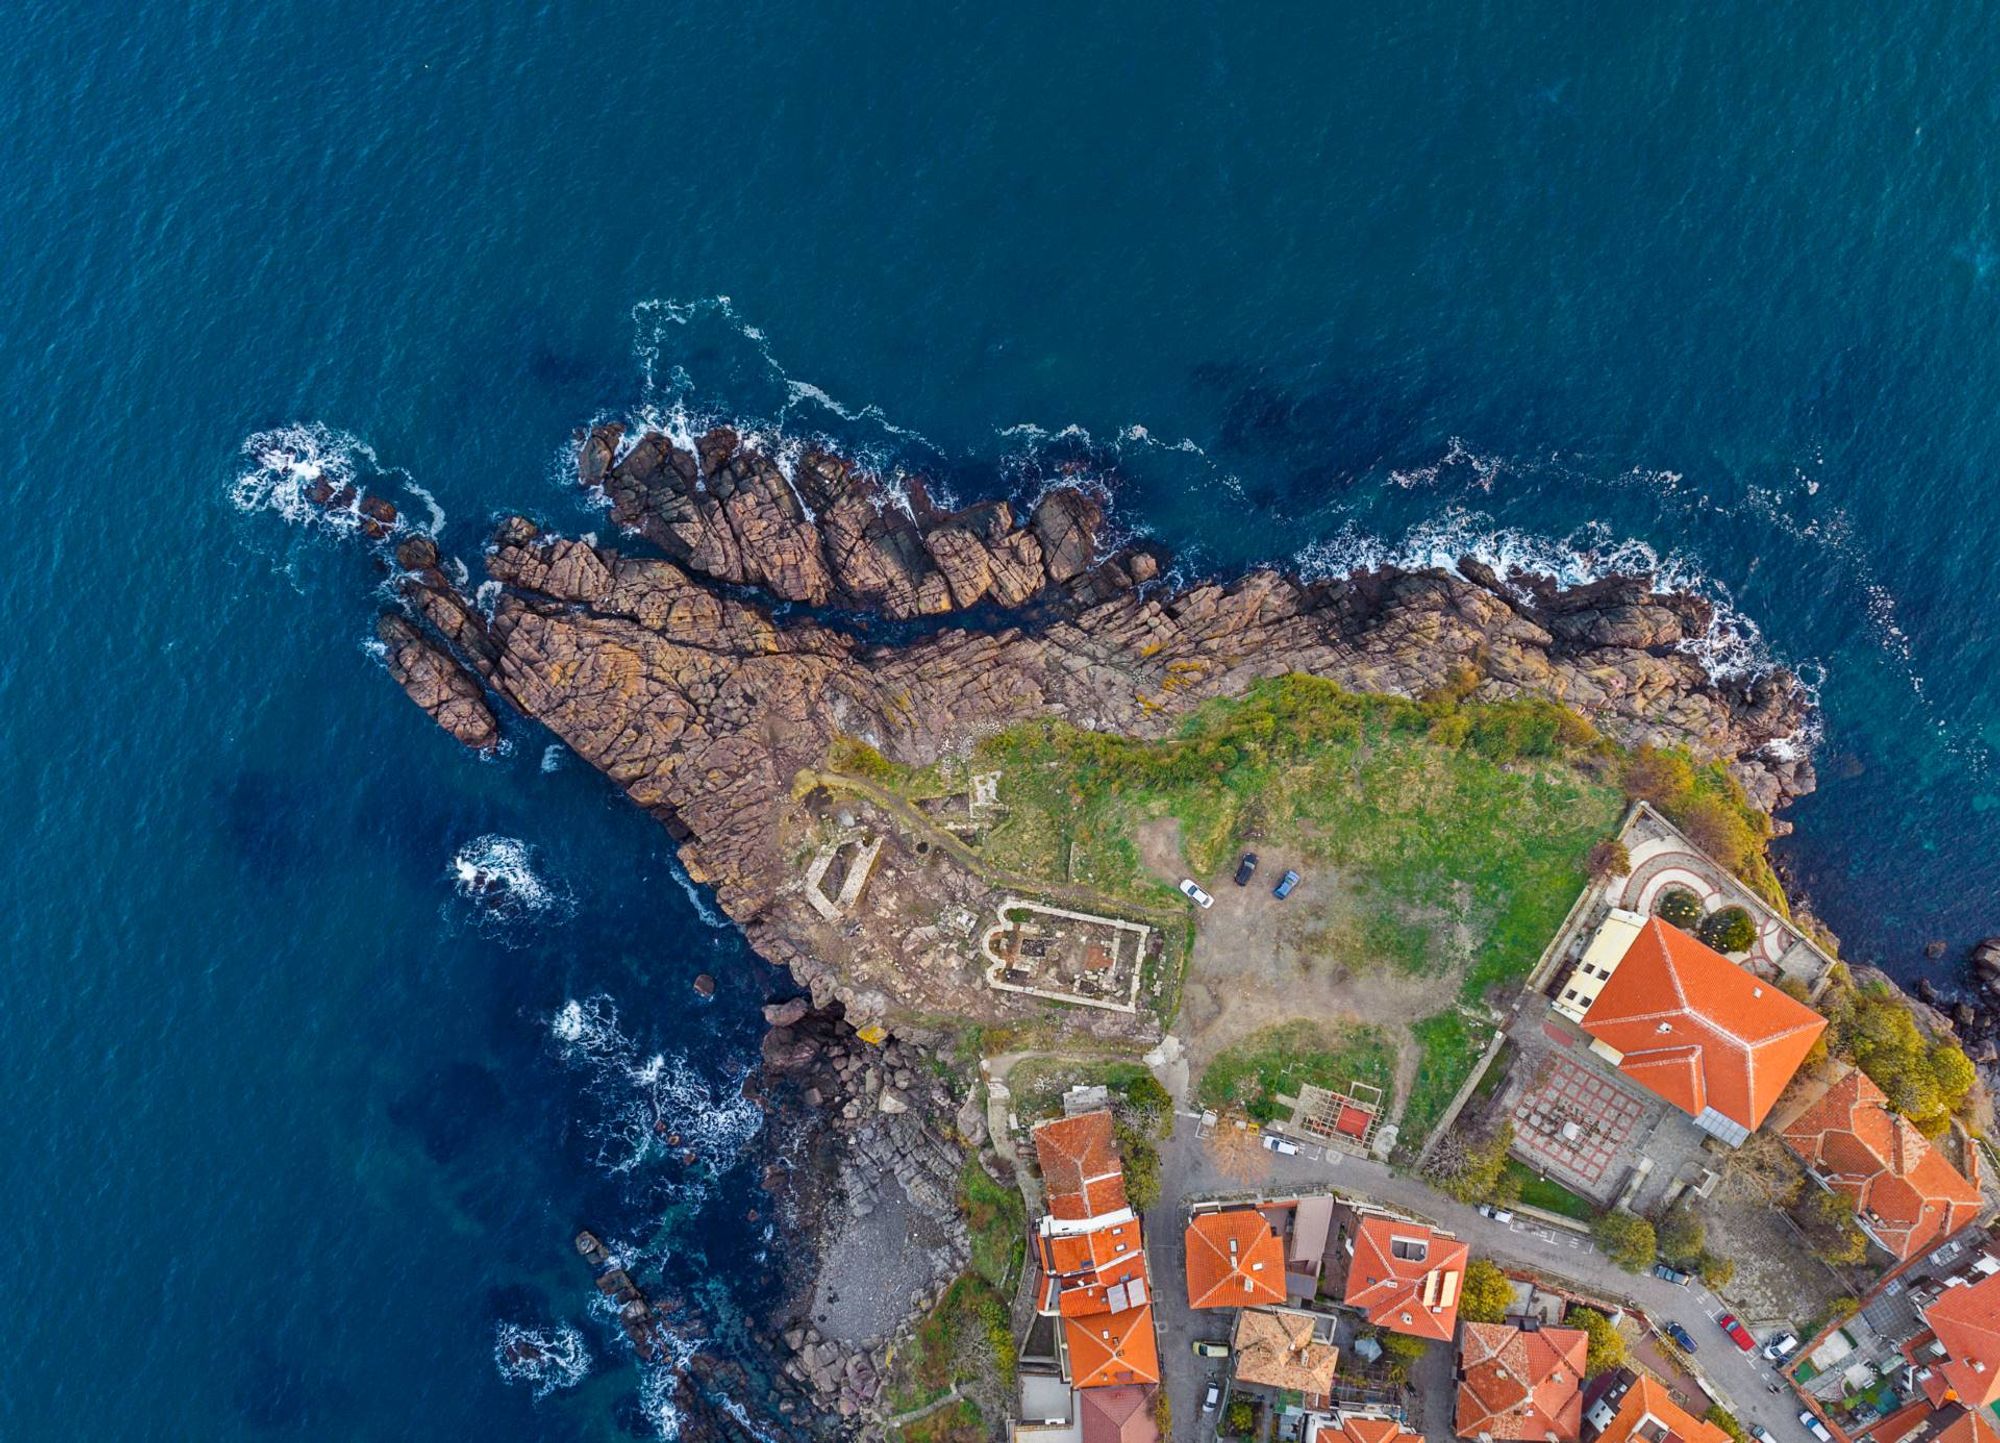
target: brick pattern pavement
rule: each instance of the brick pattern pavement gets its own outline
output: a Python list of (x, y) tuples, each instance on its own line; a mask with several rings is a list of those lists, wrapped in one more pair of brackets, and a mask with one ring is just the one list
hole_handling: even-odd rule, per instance
[(1630, 1137), (1647, 1109), (1640, 1101), (1611, 1081), (1605, 1071), (1553, 1053), (1513, 1107), (1516, 1149), (1533, 1164), (1566, 1184), (1593, 1196), (1602, 1196), (1617, 1177), (1607, 1177), (1623, 1144)]

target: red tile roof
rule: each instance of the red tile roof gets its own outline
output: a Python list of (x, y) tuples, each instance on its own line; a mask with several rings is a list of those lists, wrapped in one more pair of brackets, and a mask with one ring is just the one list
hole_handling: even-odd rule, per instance
[(1946, 1236), (1976, 1221), (1985, 1204), (1979, 1189), (1966, 1179), (1906, 1119), (1889, 1111), (1882, 1090), (1859, 1069), (1848, 1069), (1783, 1132), (1784, 1140), (1839, 1193), (1851, 1199), (1883, 1246), (1905, 1262)]
[(1153, 1386), (1125, 1385), (1088, 1390), (1078, 1395), (1082, 1443), (1158, 1443), (1160, 1435), (1153, 1412), (1157, 1388)]
[(1407, 1432), (1400, 1423), (1392, 1419), (1352, 1416), (1345, 1419), (1337, 1429), (1322, 1429), (1318, 1436), (1329, 1443), (1419, 1443), (1421, 1435)]
[(1049, 1213), (1059, 1220), (1072, 1221), (1099, 1216), (1128, 1206), (1111, 1115), (1106, 1109), (1039, 1124), (1033, 1134), (1038, 1162), (1047, 1188)]
[(1729, 1436), (1717, 1425), (1694, 1417), (1681, 1408), (1663, 1386), (1650, 1376), (1640, 1375), (1621, 1401), (1612, 1421), (1595, 1443), (1625, 1443), (1650, 1419), (1662, 1427), (1668, 1439), (1684, 1443), (1730, 1443)]
[(1078, 1390), (1133, 1384), (1158, 1384), (1160, 1373), (1151, 1304), (1114, 1313), (1100, 1313), (1085, 1317), (1064, 1317), (1063, 1326), (1069, 1357), (1072, 1383)]
[(1348, 1272), (1345, 1303), (1364, 1311), (1372, 1324), (1409, 1335), (1449, 1341), (1455, 1325), (1463, 1274), (1470, 1254), (1467, 1245), (1419, 1224), (1375, 1216), (1364, 1219), (1359, 1227)]
[(1249, 1208), (1199, 1214), (1191, 1220), (1184, 1237), (1189, 1306), (1195, 1308), (1240, 1307), (1285, 1303), (1285, 1260), (1279, 1238), (1261, 1214)]
[(1968, 1286), (1949, 1287), (1924, 1310), (1927, 1324), (1947, 1350), (1947, 1359), (1935, 1368), (1957, 1400), (1973, 1408), (1983, 1408), (2000, 1399), (2000, 1274), (1994, 1274)]
[(1623, 1055), (1620, 1070), (1693, 1116), (1708, 1108), (1749, 1130), (1759, 1127), (1827, 1023), (1820, 1015), (1668, 923), (1653, 918), (1635, 938), (1581, 1023), (1585, 1032)]
[(1589, 1337), (1579, 1329), (1547, 1328), (1532, 1332), (1508, 1325), (1465, 1322), (1459, 1333), (1460, 1380), (1455, 1429), (1461, 1438), (1483, 1437), (1510, 1440), (1552, 1440), (1556, 1443), (1578, 1443), (1582, 1428), (1582, 1384)]
[(1932, 1443), (2000, 1443), (2000, 1430), (1986, 1409), (1967, 1410), (1933, 1435)]

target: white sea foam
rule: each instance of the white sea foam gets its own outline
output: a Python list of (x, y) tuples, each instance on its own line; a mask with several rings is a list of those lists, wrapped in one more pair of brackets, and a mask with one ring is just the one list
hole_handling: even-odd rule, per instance
[[(548, 1022), (551, 1038), (563, 1064), (587, 1075), (589, 1090), (602, 1109), (601, 1117), (587, 1129), (598, 1145), (597, 1163), (611, 1174), (624, 1174), (670, 1153), (692, 1149), (706, 1178), (713, 1178), (734, 1163), (763, 1126), (762, 1111), (741, 1093), (748, 1067), (725, 1084), (711, 1084), (696, 1071), (684, 1053), (647, 1053), (621, 1030), (613, 1000), (602, 994), (581, 1000), (569, 999)], [(704, 1184), (690, 1181), (687, 1188), (698, 1198), (706, 1195)]]
[(677, 863), (670, 863), (669, 868), (670, 873), (704, 924), (713, 930), (726, 931), (731, 930), (731, 924), (717, 909), (712, 906), (702, 891)]
[[(239, 448), (246, 464), (239, 471), (230, 489), (231, 502), (242, 511), (272, 510), (291, 523), (322, 526), (339, 531), (358, 530), (365, 519), (359, 510), (364, 469), (371, 474), (381, 469), (373, 451), (359, 438), (316, 421), (253, 433)], [(334, 490), (352, 486), (353, 497), (347, 506), (335, 509), (313, 502), (308, 495), (321, 481)]]
[(535, 1398), (540, 1399), (556, 1391), (577, 1385), (589, 1372), (593, 1361), (581, 1333), (566, 1322), (551, 1330), (536, 1330), (514, 1323), (500, 1323), (496, 1328), (494, 1359), (502, 1379), (530, 1384)]
[(694, 1356), (698, 1343), (664, 1329), (658, 1333), (667, 1353), (667, 1357), (642, 1365), (639, 1392), (639, 1406), (641, 1413), (652, 1425), (661, 1443), (675, 1443), (681, 1436), (683, 1419), (676, 1395), (686, 1375), (685, 1371)]
[(491, 834), (479, 837), (459, 848), (451, 860), (449, 872), (460, 895), (480, 904), (490, 912), (502, 915), (538, 914), (568, 905), (568, 893), (544, 879), (535, 869), (531, 847), (518, 839)]
[(542, 774), (551, 774), (557, 772), (562, 766), (567, 749), (559, 743), (551, 743), (544, 750), (540, 763), (539, 769)]

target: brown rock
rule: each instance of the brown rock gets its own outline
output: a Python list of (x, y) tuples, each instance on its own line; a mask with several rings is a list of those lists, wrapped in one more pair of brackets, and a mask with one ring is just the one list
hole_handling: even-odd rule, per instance
[(405, 618), (389, 612), (378, 619), (377, 634), (385, 649), (384, 660), (389, 673), (411, 699), (457, 740), (476, 750), (488, 750), (499, 742), (499, 727), (478, 680), (444, 648), (428, 639)]

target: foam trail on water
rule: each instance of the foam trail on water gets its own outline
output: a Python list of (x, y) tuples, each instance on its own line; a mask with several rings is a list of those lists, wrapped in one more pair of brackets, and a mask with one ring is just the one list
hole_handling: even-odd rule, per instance
[(533, 866), (532, 848), (519, 839), (492, 834), (474, 839), (458, 849), (451, 860), (450, 873), (460, 894), (498, 911), (543, 912), (566, 901), (564, 893), (541, 878)]
[[(597, 1164), (611, 1174), (624, 1174), (676, 1151), (691, 1150), (710, 1179), (734, 1163), (763, 1126), (763, 1114), (741, 1091), (747, 1067), (726, 1086), (711, 1085), (693, 1067), (684, 1053), (646, 1053), (621, 1030), (615, 1004), (602, 993), (583, 1000), (569, 999), (548, 1021), (550, 1035), (563, 1064), (587, 1075), (586, 1087), (602, 1108), (600, 1119), (587, 1130), (598, 1144)], [(707, 1193), (698, 1183), (689, 1189), (696, 1201)]]
[(593, 1361), (582, 1336), (571, 1324), (559, 1324), (554, 1330), (534, 1330), (518, 1324), (504, 1323), (497, 1324), (494, 1351), (495, 1364), (504, 1380), (531, 1384), (534, 1398), (541, 1399), (558, 1390), (577, 1385), (589, 1372)]
[(702, 891), (677, 863), (670, 863), (670, 873), (704, 924), (714, 930), (723, 931), (731, 930), (731, 922), (712, 906)]

